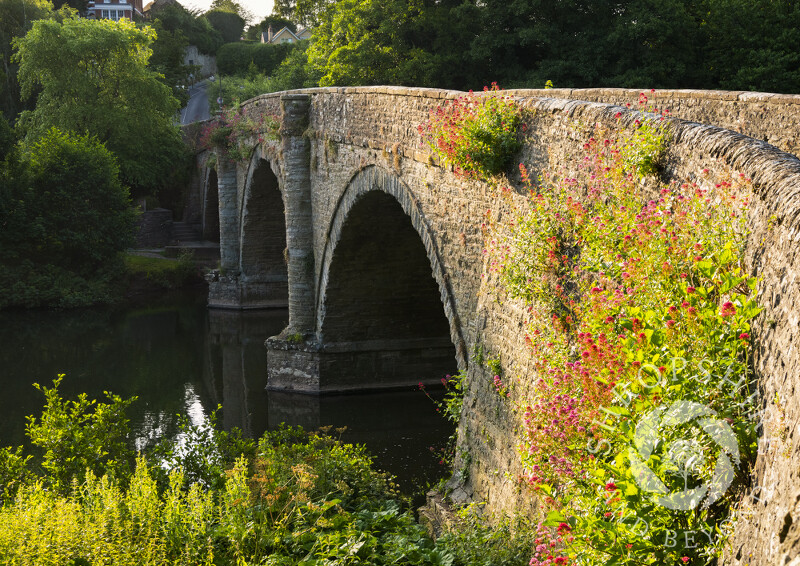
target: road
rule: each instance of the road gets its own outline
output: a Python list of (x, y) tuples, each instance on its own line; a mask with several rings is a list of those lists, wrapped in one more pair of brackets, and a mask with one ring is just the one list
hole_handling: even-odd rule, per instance
[(186, 106), (181, 111), (181, 125), (184, 125), (199, 121), (203, 121), (210, 118), (209, 107), (206, 94), (206, 90), (207, 84), (205, 80), (198, 83), (189, 90), (190, 98)]

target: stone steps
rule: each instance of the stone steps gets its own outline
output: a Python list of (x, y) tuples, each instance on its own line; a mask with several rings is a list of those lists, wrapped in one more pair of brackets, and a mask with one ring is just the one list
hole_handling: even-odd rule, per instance
[(178, 242), (201, 241), (201, 234), (197, 225), (184, 222), (173, 222), (172, 229), (172, 239)]

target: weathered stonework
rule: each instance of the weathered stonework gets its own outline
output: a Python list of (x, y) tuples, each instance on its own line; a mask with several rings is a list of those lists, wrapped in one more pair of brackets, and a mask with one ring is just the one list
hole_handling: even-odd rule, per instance
[[(230, 284), (230, 306), (236, 306), (235, 286), (244, 266), (258, 267), (259, 257), (247, 259), (245, 222), (252, 201), (247, 195), (260, 159), (269, 162), (285, 207), (290, 321), (284, 333), (268, 341), (268, 376), (270, 387), (309, 391), (364, 389), (398, 385), (408, 378), (381, 382), (388, 363), (375, 345), (415, 352), (397, 364), (397, 376), (413, 370), (412, 358), (427, 354), (410, 340), (415, 337), (450, 349), (449, 368), (468, 371), (452, 496), (454, 500), (487, 499), (489, 510), (535, 512), (535, 502), (522, 492), (514, 478), (520, 471), (515, 447), (519, 421), (510, 404), (495, 394), (488, 371), (469, 358), (478, 349), (500, 358), (506, 379), (516, 382), (512, 394), (522, 399), (535, 376), (525, 353), (522, 306), (503, 299), (484, 264), (481, 225), (485, 212), (503, 207), (486, 185), (459, 177), (437, 163), (421, 143), (417, 127), (437, 105), (464, 93), (395, 87), (317, 89), (264, 95), (242, 105), (245, 113), (283, 114), (282, 141), (257, 144), (251, 164), (230, 164), (217, 157), (222, 265), (216, 298)], [(751, 332), (759, 345), (754, 357), (769, 420), (766, 435), (776, 438), (758, 458), (753, 481), (771, 491), (760, 503), (744, 501), (725, 564), (784, 564), (797, 555), (800, 538), (800, 393), (796, 387), (800, 352), (793, 342), (800, 319), (797, 245), (800, 232), (800, 160), (761, 141), (716, 127), (667, 118), (672, 137), (664, 175), (666, 181), (690, 179), (705, 167), (715, 174), (743, 174), (753, 179), (757, 191), (748, 220), (751, 231), (747, 265), (762, 278), (760, 296), (765, 309)], [(634, 130), (636, 120), (656, 118), (620, 106), (551, 98), (558, 90), (539, 93), (513, 92), (530, 112), (526, 142), (520, 156), (533, 175), (545, 170), (576, 169), (578, 149), (598, 122), (611, 133)], [(674, 91), (656, 94), (656, 101), (677, 100), (671, 114), (700, 112), (709, 122), (730, 126), (737, 116), (759, 116), (753, 105), (768, 104), (769, 115), (791, 118), (798, 107), (793, 98)], [(783, 135), (786, 148), (794, 151), (795, 130), (746, 117), (746, 126), (760, 138)], [(343, 363), (362, 369), (349, 376), (340, 368)], [(624, 96), (621, 91), (597, 91), (596, 96)], [(568, 96), (590, 97), (590, 91), (568, 92)]]
[(142, 212), (137, 219), (136, 244), (136, 248), (160, 248), (169, 244), (172, 239), (172, 228), (173, 222), (172, 211), (165, 209), (159, 208)]

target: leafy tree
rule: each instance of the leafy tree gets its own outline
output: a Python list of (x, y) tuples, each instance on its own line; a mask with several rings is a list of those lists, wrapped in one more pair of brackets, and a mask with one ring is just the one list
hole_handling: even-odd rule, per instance
[(231, 43), (240, 41), (245, 24), (245, 19), (236, 13), (228, 11), (216, 10), (209, 10), (204, 16), (215, 30), (220, 34), (225, 43)]
[(338, 3), (339, 0), (275, 0), (273, 10), (273, 15), (288, 19), (298, 23), (306, 27), (316, 27), (320, 22), (320, 16), (330, 7)]
[(800, 92), (800, 4), (793, 0), (708, 0), (709, 8), (707, 26), (709, 39), (708, 48), (709, 73), (722, 88), (792, 93)]
[(309, 62), (321, 72), (320, 86), (343, 85), (400, 84), (419, 84), (424, 78), (426, 68), (430, 66), (431, 58), (429, 53), (410, 42), (406, 32), (420, 15), (423, 8), (422, 2), (417, 0), (340, 0), (319, 14), (319, 25), (313, 30), (313, 42), (308, 51)]
[(217, 50), (223, 43), (222, 37), (218, 31), (212, 27), (209, 21), (203, 16), (188, 10), (177, 2), (175, 3), (162, 5), (154, 8), (152, 13), (154, 18), (161, 22), (162, 28), (167, 31), (174, 32), (180, 31), (185, 35), (190, 45), (195, 45), (200, 52), (207, 54), (215, 54)]
[(237, 14), (245, 20), (252, 19), (252, 14), (238, 2), (235, 0), (212, 0), (209, 10), (227, 12)]
[(11, 306), (47, 306), (70, 307), (110, 301), (112, 297), (109, 285), (121, 269), (121, 252), (132, 244), (134, 217), (127, 189), (120, 183), (117, 165), (113, 155), (97, 141), (86, 136), (78, 136), (51, 129), (19, 155), (14, 151), (7, 157), (0, 173), (0, 263), (5, 267), (0, 273), (0, 309)]
[(309, 63), (307, 53), (309, 42), (302, 42), (293, 49), (278, 67), (270, 78), (270, 87), (269, 91), (273, 92), (301, 88), (308, 88), (318, 86), (321, 78), (320, 71), (314, 67)]
[(17, 79), (17, 65), (12, 62), (12, 42), (14, 38), (21, 37), (25, 35), (35, 20), (50, 17), (54, 8), (49, 0), (27, 0), (23, 2), (16, 0), (0, 0), (0, 47), (2, 58), (2, 69), (0, 69), (0, 102), (2, 110), (9, 119), (14, 120), (22, 107)]
[(94, 136), (117, 156), (122, 180), (140, 194), (153, 193), (173, 169), (173, 163), (183, 155), (184, 147), (174, 120), (179, 105), (169, 88), (160, 81), (158, 75), (147, 67), (155, 32), (149, 27), (138, 29), (131, 21), (91, 20), (70, 17), (61, 22), (39, 19), (25, 37), (16, 41), (20, 83), (23, 96), (30, 97), (40, 88), (35, 109), (22, 114), (19, 121), (25, 134), (25, 143), (32, 144), (52, 127)]
[(217, 57), (217, 64), (220, 74), (227, 75), (242, 75), (248, 72), (252, 64), (256, 71), (267, 75), (271, 74), (286, 57), (289, 52), (297, 46), (290, 44), (267, 44), (239, 42), (226, 44), (220, 48)]
[(53, 4), (56, 9), (60, 9), (65, 6), (72, 9), (76, 10), (80, 15), (85, 16), (87, 12), (88, 8), (88, 0), (53, 0)]
[(163, 82), (171, 88), (173, 94), (183, 107), (188, 101), (188, 92), (184, 87), (188, 81), (188, 76), (192, 71), (190, 66), (184, 64), (185, 50), (189, 43), (184, 33), (180, 29), (172, 31), (165, 28), (160, 19), (156, 19), (153, 23), (153, 27), (156, 31), (157, 37), (153, 44), (153, 54), (148, 64), (151, 69), (163, 76)]
[(691, 0), (631, 0), (621, 5), (606, 39), (606, 49), (611, 55), (608, 67), (602, 70), (599, 82), (605, 86), (640, 88), (690, 87), (711, 86), (702, 63), (702, 54), (706, 43), (703, 22), (705, 16), (704, 3)]

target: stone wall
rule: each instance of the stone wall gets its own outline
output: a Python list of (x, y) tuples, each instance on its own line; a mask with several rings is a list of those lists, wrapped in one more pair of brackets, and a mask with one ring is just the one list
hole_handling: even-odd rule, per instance
[[(326, 317), (335, 315), (329, 289), (335, 287), (336, 261), (347, 241), (345, 226), (358, 201), (375, 189), (391, 196), (399, 203), (422, 242), (441, 301), (455, 353), (453, 364), (468, 373), (453, 489), (454, 500), (484, 499), (492, 511), (534, 510), (536, 504), (520, 492), (514, 477), (520, 471), (515, 447), (518, 422), (508, 403), (495, 394), (488, 371), (470, 359), (470, 353), (481, 350), (500, 358), (507, 379), (517, 380), (520, 396), (534, 377), (525, 349), (521, 305), (499, 300), (493, 279), (485, 271), (480, 225), (486, 210), (500, 208), (485, 185), (457, 177), (426, 152), (416, 128), (438, 104), (464, 93), (396, 87), (314, 89), (259, 97), (244, 104), (245, 113), (276, 113), (283, 102), (282, 141), (261, 143), (256, 152), (273, 163), (286, 209), (289, 274), (290, 329), (305, 338), (300, 346), (279, 338), (270, 344), (270, 369), (280, 381), (295, 378), (313, 385), (314, 371), (319, 378), (320, 358), (314, 355), (326, 347)], [(766, 437), (778, 439), (765, 447), (757, 462), (753, 483), (770, 491), (757, 502), (743, 501), (739, 521), (726, 564), (784, 564), (783, 559), (797, 554), (800, 489), (800, 405), (795, 385), (800, 352), (792, 342), (798, 330), (797, 248), (800, 194), (800, 161), (763, 142), (729, 131), (672, 118), (666, 120), (672, 134), (666, 178), (687, 180), (705, 168), (720, 174), (740, 172), (753, 179), (757, 193), (749, 218), (751, 232), (748, 262), (753, 272), (762, 276), (760, 294), (765, 310), (752, 331), (758, 345), (755, 362), (769, 419)], [(576, 167), (577, 150), (598, 121), (610, 131), (635, 129), (634, 121), (656, 117), (616, 106), (572, 100), (533, 97), (529, 91), (516, 91), (521, 103), (531, 111), (526, 142), (520, 157), (534, 174), (547, 169)], [(240, 226), (252, 164), (218, 163), (223, 266), (234, 272), (238, 269)], [(664, 99), (685, 101), (674, 106), (682, 112), (696, 111), (708, 121), (727, 125), (769, 103), (768, 115), (790, 118), (797, 106), (793, 99), (733, 97), (718, 93), (694, 93), (686, 98), (675, 92)], [(778, 140), (791, 150), (797, 132), (750, 119), (758, 137), (784, 136)], [(602, 91), (617, 96), (638, 97), (638, 91)]]
[[(735, 91), (669, 90), (646, 90), (603, 88), (590, 89), (543, 89), (514, 91), (517, 95), (527, 97), (541, 97), (602, 102), (638, 110), (666, 111), (671, 116), (704, 124), (717, 126), (766, 142), (794, 155), (800, 155), (800, 95), (796, 95)], [(646, 104), (640, 104), (640, 96), (643, 92), (647, 98)]]
[(200, 67), (195, 74), (195, 80), (197, 80), (208, 77), (217, 73), (216, 56), (201, 53), (196, 46), (190, 45), (186, 47), (184, 57), (184, 65), (194, 65)]
[(161, 248), (169, 244), (172, 238), (172, 228), (173, 222), (172, 211), (166, 209), (159, 208), (147, 211), (141, 213), (137, 220), (137, 230), (135, 240), (137, 248)]

